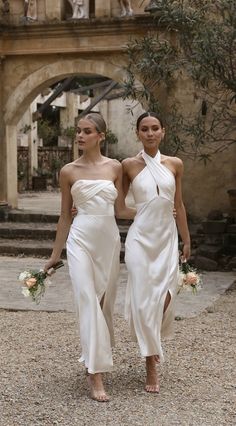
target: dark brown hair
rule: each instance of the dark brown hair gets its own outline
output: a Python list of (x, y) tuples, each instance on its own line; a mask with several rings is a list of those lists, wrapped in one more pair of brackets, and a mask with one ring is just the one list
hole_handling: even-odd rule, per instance
[(140, 123), (144, 118), (149, 117), (153, 117), (157, 119), (159, 121), (162, 128), (164, 127), (163, 122), (162, 120), (156, 112), (145, 112), (141, 114), (138, 118), (136, 124), (136, 129), (139, 130), (139, 127)]

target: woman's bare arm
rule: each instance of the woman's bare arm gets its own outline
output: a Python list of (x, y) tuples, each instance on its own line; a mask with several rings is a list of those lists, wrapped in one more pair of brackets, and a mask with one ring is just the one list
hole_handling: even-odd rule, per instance
[(183, 252), (182, 256), (185, 261), (190, 257), (191, 251), (191, 247), (190, 236), (187, 221), (186, 210), (182, 198), (182, 184), (183, 168), (183, 164), (181, 160), (176, 158), (175, 160), (176, 178), (176, 184), (175, 203), (175, 207), (177, 215), (176, 218), (177, 227), (184, 245), (183, 248)]
[(131, 207), (126, 207), (125, 201), (125, 197), (123, 187), (123, 172), (121, 164), (119, 163), (117, 167), (117, 176), (115, 181), (115, 185), (118, 192), (118, 194), (117, 198), (115, 202), (115, 214), (117, 218), (124, 219), (134, 219), (134, 218), (136, 214), (136, 209), (130, 208)]
[(131, 181), (130, 183), (130, 178), (128, 173), (129, 161), (130, 163), (129, 159), (127, 159), (122, 161), (123, 176), (122, 179), (123, 189), (124, 197), (126, 197), (128, 193), (130, 187)]
[(60, 260), (61, 253), (62, 251), (68, 235), (72, 219), (71, 210), (73, 202), (70, 190), (71, 188), (68, 177), (67, 171), (63, 168), (60, 173), (60, 179), (59, 179), (61, 191), (61, 211), (59, 220), (57, 226), (56, 238), (55, 239), (53, 249), (51, 256), (49, 260), (45, 265), (45, 270), (47, 270)]

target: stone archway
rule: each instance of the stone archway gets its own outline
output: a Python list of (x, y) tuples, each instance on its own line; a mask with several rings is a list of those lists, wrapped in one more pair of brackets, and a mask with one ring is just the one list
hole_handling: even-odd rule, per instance
[(120, 66), (97, 60), (87, 60), (83, 59), (65, 60), (60, 59), (60, 60), (53, 62), (52, 64), (46, 65), (31, 74), (21, 82), (10, 96), (6, 104), (5, 110), (4, 119), (6, 125), (16, 125), (23, 113), (25, 112), (29, 105), (41, 91), (50, 85), (71, 75), (98, 75), (106, 77), (119, 82), (123, 80), (126, 75), (124, 69)]
[(119, 66), (100, 60), (93, 60), (79, 59), (65, 60), (61, 59), (44, 66), (29, 75), (24, 79), (20, 83), (8, 98), (5, 108), (4, 118), (5, 126), (5, 161), (3, 176), (4, 188), (0, 192), (0, 199), (4, 199), (13, 207), (17, 207), (18, 200), (17, 185), (17, 137), (16, 126), (20, 119), (31, 103), (41, 91), (50, 85), (69, 76), (76, 75), (85, 75), (89, 76), (96, 75), (107, 77), (118, 82), (122, 81), (125, 77), (125, 71)]

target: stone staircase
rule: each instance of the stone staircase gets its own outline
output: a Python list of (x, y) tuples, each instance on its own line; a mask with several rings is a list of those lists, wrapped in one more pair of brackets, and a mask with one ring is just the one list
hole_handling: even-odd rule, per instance
[[(0, 215), (0, 255), (24, 256), (43, 257), (48, 258), (51, 253), (54, 239), (55, 239), (58, 215), (54, 214), (42, 214), (28, 211), (16, 210), (10, 210)], [(223, 228), (222, 221), (208, 221), (197, 224), (190, 224), (190, 230), (192, 245), (192, 256), (189, 262), (195, 265), (198, 269), (209, 270), (214, 270), (219, 269), (228, 270), (235, 269), (236, 265), (236, 224), (225, 221)], [(120, 231), (122, 247), (121, 248), (120, 259), (123, 264), (124, 261), (124, 244), (129, 227), (132, 221), (124, 220), (116, 220)], [(67, 257), (65, 248), (62, 253), (62, 258)]]
[[(56, 234), (56, 228), (58, 220), (58, 215), (53, 215), (41, 214), (29, 212), (14, 210), (8, 212), (0, 219), (0, 255), (24, 256), (43, 257), (49, 257), (51, 253), (54, 239)], [(119, 227), (122, 245), (120, 257), (121, 262), (124, 262), (124, 244), (128, 229), (131, 221), (123, 220), (118, 220), (117, 222)], [(62, 258), (66, 258), (66, 251), (64, 247), (62, 254)]]
[(203, 221), (198, 231), (200, 238), (196, 247), (194, 261), (195, 266), (200, 269), (211, 270), (236, 270), (236, 224), (233, 217), (228, 216), (227, 218), (209, 218)]

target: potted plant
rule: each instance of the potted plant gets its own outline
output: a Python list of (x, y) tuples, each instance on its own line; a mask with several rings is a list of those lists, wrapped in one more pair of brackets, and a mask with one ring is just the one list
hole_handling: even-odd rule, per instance
[(51, 177), (51, 173), (48, 171), (47, 170), (38, 168), (39, 169), (34, 169), (35, 173), (35, 174), (32, 178), (32, 189), (35, 190), (46, 190), (47, 188), (47, 178), (50, 177)]
[(117, 144), (118, 143), (118, 139), (116, 135), (109, 129), (106, 132), (103, 151), (104, 151), (104, 155), (108, 156), (109, 152), (109, 145)]
[(18, 192), (20, 192), (24, 190), (25, 189), (24, 186), (25, 172), (23, 170), (19, 170), (18, 168), (17, 178), (18, 178), (17, 182), (18, 186)]
[(59, 172), (63, 165), (64, 164), (61, 159), (57, 158), (53, 158), (52, 161), (51, 166), (52, 172), (52, 176), (53, 186), (57, 187), (58, 186), (59, 176)]

